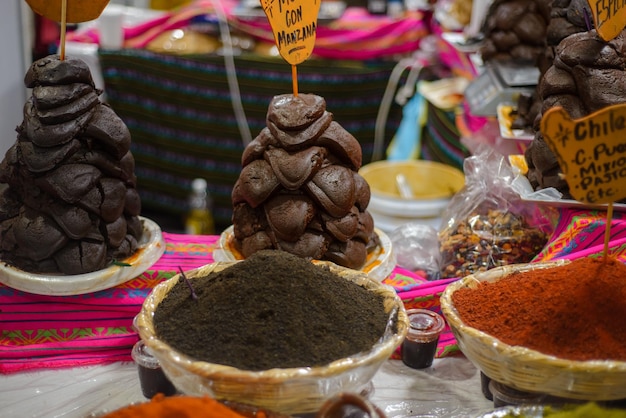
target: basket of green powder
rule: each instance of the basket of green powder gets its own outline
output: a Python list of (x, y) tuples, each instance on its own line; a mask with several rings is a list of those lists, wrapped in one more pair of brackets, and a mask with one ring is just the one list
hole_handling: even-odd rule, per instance
[(213, 263), (200, 268), (179, 274), (156, 287), (146, 299), (136, 322), (140, 337), (159, 360), (165, 373), (180, 392), (190, 395), (207, 395), (218, 399), (239, 402), (290, 415), (316, 412), (328, 398), (342, 392), (358, 393), (366, 389), (375, 373), (400, 345), (408, 330), (408, 319), (402, 302), (394, 290), (362, 272), (341, 267), (329, 262), (315, 262), (278, 250), (263, 250), (241, 261)]

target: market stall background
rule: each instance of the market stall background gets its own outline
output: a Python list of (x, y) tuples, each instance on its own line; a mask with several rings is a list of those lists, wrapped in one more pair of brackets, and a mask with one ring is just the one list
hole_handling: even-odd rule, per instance
[[(198, 10), (188, 9), (189, 14), (168, 15), (150, 24), (125, 31), (129, 49), (98, 51), (107, 100), (131, 129), (142, 198), (146, 210), (179, 218), (186, 212), (186, 198), (191, 181), (195, 177), (207, 177), (215, 203), (214, 212), (220, 230), (230, 223), (230, 191), (238, 173), (240, 155), (245, 145), (229, 99), (228, 70), (221, 56), (184, 56), (157, 53), (141, 48), (161, 30), (184, 27)], [(145, 273), (119, 286), (90, 294), (67, 297), (39, 296), (0, 286), (2, 337), (0, 341), (0, 372), (6, 376), (5, 383), (22, 372), (131, 362), (130, 349), (138, 338), (131, 323), (145, 297), (155, 285), (175, 274), (179, 268), (191, 269), (213, 261), (213, 252), (218, 249), (218, 236), (197, 236), (165, 232), (166, 251), (163, 257)], [(380, 104), (397, 64), (396, 60), (378, 60), (385, 55), (417, 50), (423, 38), (438, 29), (426, 24), (421, 15), (417, 19), (398, 22), (383, 17), (368, 21), (363, 40), (370, 46), (369, 36), (384, 32), (393, 35), (376, 50), (363, 50), (361, 55), (334, 50), (330, 42), (319, 49), (320, 57), (300, 66), (300, 88), (324, 96), (336, 119), (361, 141), (366, 161), (370, 161), (388, 145), (402, 118), (401, 105), (392, 105), (386, 118), (384, 142), (377, 143), (374, 126), (380, 111)], [(603, 256), (606, 213), (575, 204), (561, 204), (555, 211), (555, 228), (547, 245), (533, 261), (538, 262), (564, 258), (599, 257)], [(259, 131), (264, 124), (266, 106), (271, 97), (289, 87), (291, 73), (280, 59), (250, 54), (235, 57), (241, 97), (251, 132)], [(430, 103), (429, 116), (449, 123), (439, 130), (432, 118), (426, 126), (426, 132), (433, 131), (435, 150), (445, 150), (449, 139), (453, 145), (451, 153), (424, 153), (434, 159), (452, 158), (446, 162), (459, 164), (465, 151), (459, 141), (459, 127), (475, 133), (489, 122), (460, 113), (458, 109), (437, 109)], [(385, 281), (396, 290), (407, 308), (422, 307), (439, 311), (439, 295), (453, 279), (429, 281), (418, 273), (398, 267)], [(626, 215), (622, 205), (613, 214), (609, 247), (610, 255), (626, 262)], [(472, 74), (471, 64), (441, 39), (440, 58), (452, 73)], [(454, 360), (461, 357), (452, 334), (447, 330), (439, 341), (438, 358)], [(264, 25), (238, 21), (238, 27), (266, 38)], [(85, 32), (78, 41), (94, 41), (93, 32)], [(413, 29), (410, 38), (393, 36)], [(476, 385), (476, 370), (469, 370), (472, 376)], [(402, 401), (389, 406), (391, 413)], [(446, 128), (450, 132), (437, 138)]]
[[(123, 8), (128, 24), (124, 26), (124, 43), (121, 49), (98, 49), (99, 33), (97, 24), (88, 24), (67, 35), (69, 51), (86, 59), (98, 75), (96, 83), (103, 86), (107, 101), (128, 126), (133, 138), (132, 148), (144, 211), (172, 229), (181, 229), (182, 217), (187, 209), (187, 197), (194, 177), (204, 177), (208, 182), (217, 229), (223, 231), (231, 222), (232, 207), (230, 192), (241, 167), (240, 157), (246, 142), (254, 138), (265, 125), (267, 104), (273, 96), (290, 90), (292, 80), (291, 67), (269, 49), (274, 37), (264, 15), (241, 11), (240, 2), (226, 1), (220, 3), (224, 11), (216, 10), (212, 1), (195, 1), (177, 10), (142, 18), (131, 8)], [(436, 38), (427, 40), (431, 53), (413, 55), (434, 32), (429, 11), (416, 11), (399, 18), (370, 14), (363, 7), (347, 7), (331, 19), (320, 19), (313, 56), (298, 66), (299, 91), (315, 93), (326, 99), (328, 112), (361, 143), (364, 163), (382, 159), (403, 118), (403, 109), (394, 96), (406, 81), (411, 67), (425, 66), (430, 68), (419, 75), (423, 78), (446, 78), (452, 71), (471, 73), (471, 65), (450, 46)], [(428, 122), (424, 127), (423, 151), (426, 158), (444, 162), (460, 168), (468, 150), (461, 143), (454, 109), (439, 109), (429, 103)], [(174, 45), (169, 52), (163, 48), (163, 36), (178, 30), (182, 35), (199, 32), (204, 39), (231, 39), (230, 44), (217, 41), (210, 54), (194, 52), (191, 40), (178, 50)], [(227, 21), (226, 27), (219, 20), (220, 16)]]
[[(241, 170), (241, 156), (244, 144), (231, 106), (229, 88), (223, 58), (214, 56), (185, 57), (157, 54), (143, 50), (128, 49), (117, 51), (101, 51), (99, 55), (109, 103), (124, 120), (132, 134), (137, 176), (144, 208), (182, 218), (186, 211), (189, 182), (195, 177), (206, 178), (213, 201), (213, 212), (218, 230), (224, 230), (231, 222), (232, 209), (231, 190)], [(394, 64), (390, 62), (369, 64), (356, 62), (312, 60), (299, 66), (299, 87), (301, 92), (314, 92), (326, 99), (328, 109), (339, 123), (361, 142), (365, 161), (369, 161), (374, 150), (374, 129), (381, 99)], [(291, 68), (276, 58), (253, 55), (235, 56), (241, 99), (250, 131), (257, 134), (264, 127), (267, 105), (276, 92), (284, 92), (291, 86)], [(387, 144), (401, 115), (397, 107), (387, 119)]]

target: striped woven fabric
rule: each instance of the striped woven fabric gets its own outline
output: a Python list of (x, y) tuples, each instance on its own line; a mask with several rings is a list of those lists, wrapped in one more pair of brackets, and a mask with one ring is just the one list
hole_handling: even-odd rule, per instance
[[(604, 241), (607, 230), (607, 212), (598, 210), (579, 210), (574, 207), (560, 210), (559, 222), (550, 240), (541, 252), (533, 261), (549, 261), (559, 259), (575, 259), (583, 257), (591, 257), (596, 258), (603, 257), (605, 253)], [(626, 210), (622, 204), (614, 211), (609, 227), (608, 255), (626, 263)]]
[[(395, 19), (391, 17), (371, 15), (363, 8), (351, 7), (344, 12), (341, 18), (328, 25), (318, 25), (316, 32), (316, 41), (312, 56), (335, 59), (365, 60), (390, 57), (394, 55), (409, 54), (418, 50), (422, 39), (430, 33), (427, 21), (420, 12), (415, 16), (408, 16), (402, 19)], [(267, 19), (239, 19), (231, 16), (229, 23), (236, 29), (265, 42), (274, 43), (274, 36)]]
[[(220, 56), (185, 57), (153, 53), (145, 50), (128, 49), (119, 51), (100, 51), (99, 55), (108, 103), (128, 126), (132, 136), (132, 151), (135, 158), (139, 189), (144, 208), (178, 216), (186, 212), (186, 198), (193, 178), (202, 177), (207, 180), (214, 202), (214, 216), (218, 230), (224, 230), (231, 222), (232, 206), (230, 196), (232, 187), (240, 171), (240, 158), (244, 146), (232, 106), (224, 61)], [(357, 138), (362, 146), (364, 163), (369, 162), (373, 153), (376, 118), (394, 62), (331, 61), (311, 59), (298, 66), (298, 92), (313, 93), (326, 98), (328, 110), (334, 114), (334, 119)], [(265, 125), (267, 108), (273, 95), (292, 92), (292, 68), (280, 58), (247, 55), (234, 58), (242, 104), (252, 137), (256, 136)], [(386, 122), (384, 148), (389, 143), (401, 120), (403, 110), (395, 103), (391, 108)]]
[(422, 146), (422, 158), (428, 160), (435, 161), (447, 164), (463, 170), (463, 163), (466, 157), (470, 155), (469, 150), (461, 142), (461, 135), (456, 124), (455, 110), (450, 111), (441, 109), (428, 102), (427, 119), (423, 133)]
[[(150, 269), (137, 277), (115, 287), (88, 294), (71, 296), (52, 296), (36, 295), (16, 290), (0, 284), (0, 373), (8, 374), (28, 370), (69, 367), (103, 364), (119, 361), (131, 361), (131, 348), (139, 339), (132, 327), (132, 321), (139, 311), (144, 300), (156, 285), (177, 273), (178, 269), (189, 270), (213, 262), (213, 252), (218, 246), (218, 236), (190, 235), (163, 233), (166, 244), (165, 253)], [(397, 290), (399, 296), (413, 307), (421, 307), (439, 310), (439, 296), (444, 287), (444, 282), (427, 282), (424, 278), (398, 266), (384, 282)], [(439, 343), (438, 357), (457, 351), (456, 341), (450, 331), (446, 330)], [(398, 358), (399, 354), (395, 353), (393, 358)]]

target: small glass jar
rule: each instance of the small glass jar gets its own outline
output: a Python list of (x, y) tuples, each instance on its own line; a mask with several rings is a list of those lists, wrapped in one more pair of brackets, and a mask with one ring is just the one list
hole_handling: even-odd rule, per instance
[(409, 309), (407, 313), (409, 321), (409, 329), (407, 335), (402, 344), (401, 350), (402, 356), (402, 361), (411, 368), (420, 369), (426, 368), (431, 366), (435, 356), (440, 335), (444, 328), (445, 322), (442, 316), (428, 309)]
[(164, 373), (157, 358), (153, 356), (149, 349), (141, 339), (134, 346), (131, 353), (133, 359), (137, 365), (140, 383), (143, 395), (150, 400), (156, 393), (161, 393), (166, 396), (170, 396), (176, 394), (177, 390)]

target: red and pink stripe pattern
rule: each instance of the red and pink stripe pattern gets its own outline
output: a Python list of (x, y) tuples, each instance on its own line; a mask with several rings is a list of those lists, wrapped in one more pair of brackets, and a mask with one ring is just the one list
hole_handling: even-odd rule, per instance
[[(0, 373), (13, 373), (19, 371), (92, 365), (131, 360), (130, 351), (138, 338), (132, 327), (132, 322), (145, 298), (156, 285), (177, 273), (179, 266), (186, 271), (213, 262), (213, 252), (218, 246), (219, 237), (163, 233), (166, 243), (165, 253), (149, 270), (139, 276), (113, 288), (78, 296), (44, 296), (31, 294), (0, 285)], [(563, 209), (552, 239), (534, 261), (545, 261), (561, 258), (577, 258), (583, 256), (599, 256), (603, 255), (606, 212), (599, 211)], [(393, 287), (403, 301), (406, 308), (425, 308), (440, 312), (439, 297), (449, 283), (457, 279), (430, 280), (397, 266), (384, 283)], [(612, 220), (609, 249), (611, 255), (626, 263), (626, 213), (616, 211)], [(442, 357), (458, 352), (456, 341), (447, 327), (440, 338), (437, 356)], [(400, 358), (397, 351), (392, 358)]]

